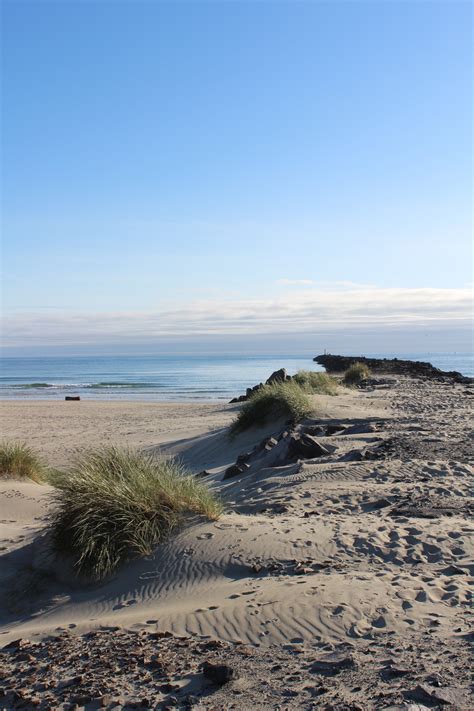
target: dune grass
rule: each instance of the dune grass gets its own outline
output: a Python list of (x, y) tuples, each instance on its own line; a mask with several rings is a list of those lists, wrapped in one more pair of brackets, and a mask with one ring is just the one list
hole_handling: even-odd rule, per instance
[(297, 382), (291, 381), (277, 382), (264, 386), (250, 397), (243, 405), (236, 418), (231, 425), (230, 432), (232, 436), (253, 426), (263, 426), (266, 422), (283, 417), (298, 419), (307, 416), (312, 412), (312, 406), (308, 393)]
[(337, 391), (337, 381), (326, 373), (303, 370), (299, 370), (293, 378), (293, 380), (303, 388), (312, 393), (319, 394), (335, 395)]
[(346, 386), (352, 387), (358, 385), (364, 380), (370, 377), (370, 370), (365, 364), (360, 362), (356, 362), (346, 371), (344, 375), (343, 382)]
[(175, 461), (160, 459), (133, 450), (110, 447), (88, 452), (78, 458), (68, 472), (54, 472), (49, 481), (57, 488), (54, 496), (56, 505), (51, 522), (52, 545), (57, 552), (72, 556), (77, 574), (97, 581), (109, 576), (126, 560), (150, 554), (156, 545), (165, 539), (182, 521), (186, 513), (200, 514), (211, 520), (218, 519), (222, 506), (206, 485), (200, 482)]
[(2, 442), (0, 445), (0, 478), (23, 479), (28, 479), (39, 483), (45, 480), (47, 473), (47, 467), (37, 453), (25, 443), (19, 442)]

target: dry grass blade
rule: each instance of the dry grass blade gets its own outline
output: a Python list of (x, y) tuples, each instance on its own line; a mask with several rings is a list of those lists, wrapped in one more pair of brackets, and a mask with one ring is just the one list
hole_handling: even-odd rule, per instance
[(56, 488), (55, 499), (56, 506), (51, 524), (53, 546), (59, 552), (73, 557), (77, 573), (100, 581), (114, 572), (121, 563), (130, 558), (150, 554), (158, 543), (166, 538), (181, 521), (185, 513), (199, 514), (211, 519), (217, 519), (221, 511), (220, 503), (206, 485), (198, 481), (176, 461), (159, 459), (136, 451), (111, 447), (89, 452), (75, 461), (69, 472), (54, 472), (49, 479)]
[(337, 392), (338, 383), (334, 378), (325, 373), (305, 370), (300, 370), (293, 378), (301, 387), (312, 393), (317, 394), (335, 395)]
[(312, 407), (308, 393), (297, 383), (293, 381), (277, 382), (264, 386), (253, 394), (247, 402), (245, 402), (231, 426), (230, 433), (234, 435), (253, 426), (261, 426), (269, 421), (284, 417), (295, 419), (300, 419), (311, 413)]
[(23, 479), (29, 479), (38, 482), (44, 481), (47, 475), (47, 466), (42, 460), (27, 444), (19, 442), (2, 442), (0, 445), (0, 478)]
[(363, 381), (370, 377), (370, 370), (365, 364), (360, 362), (356, 362), (346, 371), (343, 379), (343, 383), (349, 387), (358, 385)]

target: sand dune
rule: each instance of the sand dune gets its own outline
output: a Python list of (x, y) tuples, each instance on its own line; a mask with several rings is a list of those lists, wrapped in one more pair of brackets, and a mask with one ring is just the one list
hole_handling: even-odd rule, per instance
[[(33, 640), (65, 629), (80, 633), (104, 626), (159, 631), (254, 645), (260, 649), (310, 650), (348, 648), (358, 650), (417, 643), (428, 636), (437, 641), (439, 651), (468, 634), (474, 527), (468, 517), (472, 493), (472, 468), (465, 457), (455, 458), (466, 442), (468, 405), (463, 395), (466, 386), (425, 382), (398, 377), (387, 392), (387, 385), (318, 399), (316, 416), (302, 426), (345, 425), (343, 432), (317, 437), (321, 444), (337, 448), (327, 456), (280, 464), (277, 445), (257, 456), (246, 472), (222, 482), (223, 473), (238, 457), (284, 429), (283, 421), (230, 438), (226, 426), (236, 410), (232, 407), (179, 406), (178, 411), (187, 413), (185, 421), (171, 415), (171, 406), (143, 405), (142, 421), (136, 403), (131, 409), (137, 429), (128, 436), (123, 433), (128, 424), (128, 404), (86, 403), (87, 407), (61, 420), (54, 403), (34, 403), (34, 423), (14, 420), (29, 411), (24, 403), (12, 405), (12, 431), (30, 431), (30, 441), (42, 442), (52, 418), (55, 423), (54, 445), (47, 443), (42, 450), (61, 462), (75, 447), (74, 428), (80, 429), (76, 445), (101, 440), (100, 423), (109, 433), (113, 417), (117, 419), (116, 438), (167, 455), (177, 455), (195, 472), (207, 471), (206, 480), (220, 492), (226, 503), (226, 513), (215, 523), (190, 519), (182, 530), (145, 559), (132, 562), (101, 586), (77, 586), (68, 569), (59, 570), (39, 532), (47, 517), (48, 487), (9, 481), (2, 483), (2, 624), (0, 638), (4, 643), (23, 636)], [(377, 459), (353, 459), (355, 453), (382, 446)], [(80, 430), (93, 412), (94, 428)], [(467, 707), (463, 690), (457, 707)], [(421, 457), (424, 448), (438, 456)], [(43, 407), (49, 418), (37, 418)], [(363, 708), (380, 708), (369, 701)]]

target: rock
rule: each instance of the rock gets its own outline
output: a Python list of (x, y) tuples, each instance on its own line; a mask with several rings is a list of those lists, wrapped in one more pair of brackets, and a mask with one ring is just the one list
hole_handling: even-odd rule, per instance
[(379, 431), (378, 427), (374, 423), (365, 423), (350, 426), (345, 429), (344, 434), (347, 435), (362, 434), (366, 434), (373, 433)]
[(362, 450), (358, 450), (354, 449), (355, 450), (351, 450), (345, 454), (340, 458), (340, 461), (362, 461), (364, 458)]
[(361, 356), (357, 357), (324, 354), (315, 357), (313, 360), (324, 367), (329, 372), (344, 372), (357, 362), (365, 364), (373, 373), (391, 373), (444, 381), (450, 381), (466, 384), (472, 383), (473, 379), (462, 375), (461, 373), (454, 371), (445, 372), (439, 369), (427, 362), (393, 359), (366, 358)]
[(444, 686), (443, 681), (439, 674), (435, 673), (430, 674), (424, 678), (424, 681), (434, 687), (442, 687)]
[(251, 452), (246, 452), (238, 455), (236, 462), (236, 464), (241, 464), (247, 462), (251, 455)]
[(278, 442), (275, 438), (271, 437), (266, 441), (266, 442), (264, 446), (264, 450), (269, 451), (278, 444)]
[(302, 435), (294, 434), (290, 435), (288, 445), (288, 457), (291, 459), (310, 459), (323, 456), (327, 456), (337, 449), (334, 447), (324, 446), (318, 442), (315, 438), (308, 434), (303, 433)]
[(201, 471), (195, 475), (198, 478), (202, 478), (210, 475), (210, 471), (209, 473), (207, 470), (203, 470)]
[(275, 382), (282, 382), (287, 380), (290, 379), (287, 373), (285, 368), (282, 368), (278, 370), (273, 372), (267, 380), (266, 383), (267, 385), (271, 384)]
[(369, 503), (371, 509), (374, 510), (378, 510), (387, 507), (391, 505), (391, 502), (386, 498), (382, 498)]
[(80, 396), (65, 396), (65, 401), (80, 401)]
[(235, 673), (233, 668), (225, 664), (216, 664), (208, 662), (205, 662), (203, 666), (203, 673), (205, 677), (214, 683), (220, 685), (226, 684), (235, 678)]
[(20, 638), (10, 642), (4, 646), (2, 647), (2, 651), (14, 651), (29, 646), (30, 642), (29, 640)]
[(306, 426), (302, 429), (305, 433), (315, 437), (322, 436), (327, 436), (328, 434), (327, 432), (327, 428), (326, 428), (322, 426), (312, 426), (308, 427)]
[(251, 388), (250, 387), (246, 389), (246, 393), (245, 398), (246, 399), (250, 398), (252, 395), (253, 394), (263, 387), (263, 383), (260, 383)]
[(225, 472), (222, 480), (224, 480), (238, 476), (243, 473), (251, 467), (247, 464), (244, 463), (240, 464), (234, 464), (227, 468)]
[(411, 670), (391, 664), (389, 664), (383, 668), (380, 673), (383, 679), (387, 679), (385, 680), (396, 678), (400, 678), (409, 674)]
[(460, 690), (448, 687), (446, 688), (437, 688), (428, 684), (419, 684), (412, 690), (404, 692), (404, 696), (409, 699), (426, 703), (441, 705), (454, 705), (462, 707), (462, 702)]
[(310, 669), (311, 672), (329, 675), (337, 674), (343, 669), (350, 668), (355, 666), (354, 658), (351, 654), (336, 652), (327, 654), (314, 661)]
[(344, 434), (348, 426), (346, 425), (336, 424), (332, 424), (334, 425), (327, 425), (325, 428), (325, 432), (326, 436), (331, 436), (337, 434)]

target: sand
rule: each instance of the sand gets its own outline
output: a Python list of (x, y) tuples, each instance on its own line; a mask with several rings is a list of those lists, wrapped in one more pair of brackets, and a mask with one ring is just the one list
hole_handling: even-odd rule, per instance
[[(323, 445), (337, 447), (326, 456), (283, 464), (277, 458), (283, 442), (253, 459), (247, 472), (222, 482), (223, 472), (243, 453), (285, 428), (281, 422), (228, 439), (227, 427), (239, 406), (218, 404), (2, 402), (2, 436), (27, 441), (56, 466), (64, 466), (76, 449), (106, 443), (128, 444), (166, 455), (177, 455), (196, 473), (207, 470), (206, 480), (225, 498), (226, 510), (218, 522), (191, 521), (150, 557), (130, 563), (102, 585), (80, 586), (50, 558), (42, 534), (48, 513), (50, 487), (13, 481), (1, 482), (0, 536), (2, 581), (0, 643), (29, 638), (32, 660), (45, 648), (33, 645), (53, 634), (70, 639), (71, 650), (92, 630), (130, 645), (166, 633), (181, 637), (190, 657), (188, 668), (170, 673), (176, 688), (160, 692), (155, 678), (139, 684), (129, 672), (117, 696), (119, 706), (148, 690), (152, 707), (165, 708), (171, 694), (178, 704), (187, 704), (186, 672), (194, 677), (192, 708), (408, 708), (410, 704), (444, 705), (469, 709), (467, 669), (473, 525), (469, 517), (472, 500), (470, 425), (470, 386), (393, 376), (376, 378), (370, 387), (315, 399), (315, 414), (305, 427), (337, 425), (346, 429), (316, 438)], [(211, 657), (231, 664), (238, 678), (219, 688), (202, 679), (199, 663)], [(324, 667), (323, 656), (329, 653), (341, 654), (346, 663)], [(193, 659), (190, 648), (217, 639), (220, 648), (199, 648)], [(21, 671), (21, 663), (8, 652), (9, 673)], [(168, 636), (161, 652), (172, 654)], [(70, 700), (65, 691), (55, 704)]]

